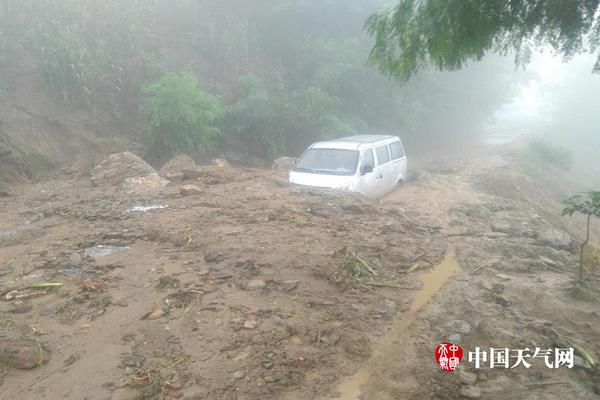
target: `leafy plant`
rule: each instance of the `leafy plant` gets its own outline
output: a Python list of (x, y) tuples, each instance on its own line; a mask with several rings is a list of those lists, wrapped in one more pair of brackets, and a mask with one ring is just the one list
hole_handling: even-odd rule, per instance
[(566, 206), (562, 212), (562, 216), (571, 216), (576, 213), (583, 214), (586, 218), (586, 240), (581, 244), (580, 257), (579, 280), (581, 283), (583, 279), (584, 259), (584, 254), (585, 246), (589, 243), (590, 237), (590, 230), (591, 220), (593, 216), (600, 218), (600, 191), (590, 191), (588, 192), (574, 195), (565, 200), (564, 203)]
[(197, 145), (207, 144), (219, 137), (221, 133), (217, 126), (218, 123), (225, 114), (225, 109), (220, 99), (202, 90), (195, 75), (189, 72), (167, 73), (159, 82), (144, 87), (143, 92), (150, 97), (148, 110), (149, 118), (147, 132), (152, 145), (161, 148), (165, 148), (171, 152), (188, 150)]
[[(432, 65), (440, 69), (450, 70), (461, 69), (468, 60), (480, 60), (488, 51), (497, 51), (504, 54), (511, 52), (516, 54), (517, 65), (528, 62), (532, 46), (548, 46), (567, 59), (578, 53), (595, 51), (600, 43), (600, 17), (598, 1), (549, 0), (522, 0), (500, 1), (476, 0), (471, 1), (457, 0), (401, 0), (394, 8), (372, 15), (366, 23), (367, 31), (376, 39), (369, 59), (384, 73), (405, 81), (426, 65)], [(598, 58), (593, 71), (600, 71), (600, 58)]]

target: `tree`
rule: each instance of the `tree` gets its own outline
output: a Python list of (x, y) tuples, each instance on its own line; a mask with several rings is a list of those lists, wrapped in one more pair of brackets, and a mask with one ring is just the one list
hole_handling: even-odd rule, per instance
[(590, 191), (588, 192), (574, 195), (564, 201), (566, 207), (562, 212), (562, 216), (571, 216), (576, 213), (580, 213), (586, 216), (586, 240), (581, 244), (580, 255), (579, 282), (582, 282), (583, 278), (584, 258), (584, 254), (585, 246), (589, 243), (590, 237), (590, 232), (591, 218), (594, 216), (600, 218), (600, 191)]
[[(524, 65), (528, 60), (532, 47), (549, 46), (566, 60), (580, 52), (595, 52), (600, 44), (600, 6), (598, 0), (469, 0), (401, 0), (396, 7), (373, 15), (366, 21), (366, 29), (375, 40), (370, 55), (370, 62), (378, 67), (384, 73), (402, 80), (407, 80), (426, 65), (431, 64), (442, 70), (460, 70), (468, 60), (480, 60), (488, 51), (497, 51), (504, 54), (514, 51), (517, 65)], [(592, 69), (600, 73), (600, 55)]]
[(197, 77), (193, 74), (188, 72), (180, 72), (178, 73), (168, 73), (158, 82), (145, 87), (143, 91), (150, 97), (148, 114), (149, 120), (147, 131), (152, 145), (156, 148), (166, 148), (169, 152), (191, 150), (197, 145), (207, 144), (220, 136), (220, 131), (216, 125), (225, 114), (225, 110), (220, 99), (200, 89)]

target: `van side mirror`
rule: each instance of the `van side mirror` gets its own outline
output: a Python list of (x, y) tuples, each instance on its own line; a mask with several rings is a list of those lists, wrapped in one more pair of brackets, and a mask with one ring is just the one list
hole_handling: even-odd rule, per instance
[(361, 175), (367, 175), (365, 174), (369, 173), (373, 172), (373, 166), (371, 165), (363, 165), (361, 168)]

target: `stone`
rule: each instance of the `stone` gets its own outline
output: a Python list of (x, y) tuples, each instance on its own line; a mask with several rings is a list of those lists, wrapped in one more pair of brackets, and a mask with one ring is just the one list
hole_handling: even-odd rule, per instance
[(478, 378), (477, 374), (470, 372), (468, 372), (461, 370), (459, 372), (459, 379), (462, 384), (469, 385), (471, 386), (475, 384)]
[(91, 171), (91, 181), (94, 186), (111, 186), (123, 184), (127, 178), (138, 177), (147, 177), (149, 174), (156, 173), (155, 169), (139, 157), (129, 152), (116, 153), (109, 156)]
[(18, 340), (10, 339), (0, 342), (0, 362), (17, 369), (32, 369), (47, 363), (50, 357), (50, 353), (48, 351), (42, 344), (36, 341), (27, 339), (23, 340)]
[(78, 265), (82, 262), (82, 258), (80, 253), (76, 252), (70, 254), (69, 259), (72, 265)]
[(535, 244), (542, 246), (547, 246), (552, 248), (561, 250), (565, 250), (570, 248), (572, 243), (572, 239), (568, 233), (564, 231), (555, 229), (550, 229), (539, 233), (536, 240)]
[(386, 319), (390, 319), (395, 314), (397, 306), (393, 300), (383, 298), (378, 300), (373, 307), (373, 311), (379, 314)]
[(266, 284), (263, 280), (257, 279), (253, 279), (248, 282), (245, 287), (246, 290), (259, 290), (263, 289), (266, 285)]
[(191, 184), (187, 184), (180, 187), (180, 194), (184, 196), (196, 195), (204, 193), (202, 189), (196, 185)]
[(481, 396), (481, 391), (478, 387), (474, 386), (462, 386), (459, 393), (461, 397), (469, 399), (479, 399)]
[(245, 375), (246, 374), (242, 371), (235, 371), (232, 375), (235, 380), (238, 380), (242, 379)]
[(217, 167), (220, 168), (226, 168), (231, 167), (231, 165), (226, 159), (221, 157), (222, 158), (217, 158), (212, 160), (211, 163), (212, 165)]
[(165, 312), (163, 309), (158, 309), (150, 313), (145, 316), (145, 319), (152, 320), (158, 319), (164, 317), (166, 313)]
[(162, 166), (158, 172), (160, 176), (172, 182), (179, 182), (183, 180), (184, 176), (183, 171), (187, 169), (192, 170), (196, 168), (196, 164), (194, 160), (189, 156), (185, 154), (182, 154), (175, 157)]
[(249, 330), (257, 328), (258, 322), (257, 320), (246, 320), (243, 324), (243, 328), (245, 329), (249, 329)]
[(126, 193), (144, 196), (150, 196), (158, 193), (169, 184), (169, 181), (160, 177), (157, 173), (152, 173), (145, 177), (133, 177), (125, 179), (122, 188)]
[(472, 327), (471, 324), (466, 321), (458, 319), (450, 322), (448, 325), (449, 330), (459, 332), (457, 333), (465, 334), (469, 335), (472, 331)]
[(292, 157), (282, 157), (275, 159), (272, 164), (272, 169), (278, 171), (282, 171), (287, 172), (291, 170), (294, 166), (297, 160), (296, 158)]

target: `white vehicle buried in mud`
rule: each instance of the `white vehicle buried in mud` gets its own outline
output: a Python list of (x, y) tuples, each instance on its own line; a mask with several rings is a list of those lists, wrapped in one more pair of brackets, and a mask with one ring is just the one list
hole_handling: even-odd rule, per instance
[(393, 190), (398, 183), (402, 183), (407, 177), (407, 158), (400, 138), (396, 136), (382, 135), (357, 135), (334, 140), (314, 143), (301, 156), (289, 174), (289, 183), (305, 186), (345, 190), (356, 192), (372, 198), (381, 196)]

